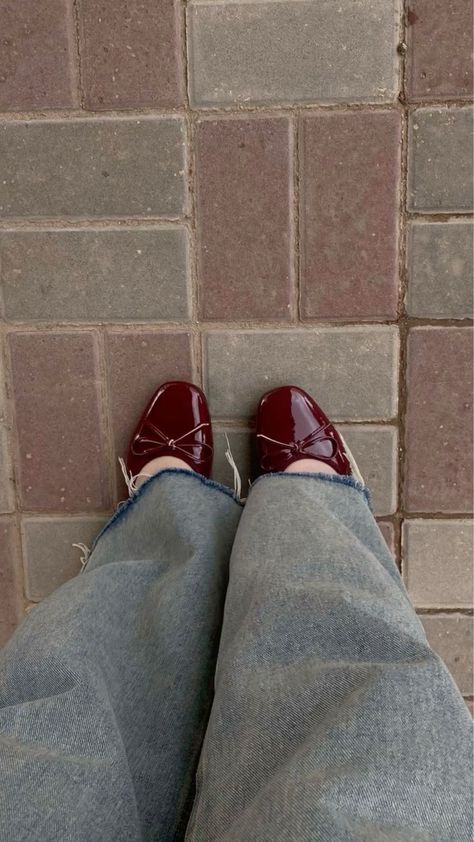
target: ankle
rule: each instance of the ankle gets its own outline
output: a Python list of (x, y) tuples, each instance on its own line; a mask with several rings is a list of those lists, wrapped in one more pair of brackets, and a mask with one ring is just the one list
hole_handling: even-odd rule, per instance
[(163, 456), (152, 460), (142, 467), (140, 472), (135, 479), (135, 485), (137, 489), (148, 479), (161, 471), (169, 469), (181, 469), (193, 472), (193, 469), (183, 460), (179, 458), (171, 456)]
[(337, 473), (332, 467), (321, 461), (316, 459), (300, 459), (293, 462), (286, 468), (284, 472), (289, 473), (322, 473), (332, 475), (336, 475)]

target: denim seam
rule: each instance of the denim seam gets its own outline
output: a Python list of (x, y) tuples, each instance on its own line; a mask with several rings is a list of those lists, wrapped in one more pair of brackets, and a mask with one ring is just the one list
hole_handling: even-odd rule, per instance
[(353, 477), (348, 475), (339, 475), (322, 473), (304, 472), (274, 472), (260, 475), (251, 486), (251, 489), (262, 480), (268, 480), (277, 477), (293, 478), (295, 477), (333, 483), (347, 486), (352, 488), (359, 492), (365, 499), (371, 511), (373, 510), (371, 494), (368, 488)]
[(194, 471), (178, 468), (167, 468), (162, 470), (150, 477), (126, 500), (121, 503), (95, 539), (92, 546), (90, 555), (91, 555), (100, 539), (110, 527), (120, 519), (144, 494), (149, 487), (157, 480), (166, 475), (181, 475), (196, 480), (201, 484), (207, 487), (219, 491), (229, 497), (243, 508), (243, 504), (231, 489)]

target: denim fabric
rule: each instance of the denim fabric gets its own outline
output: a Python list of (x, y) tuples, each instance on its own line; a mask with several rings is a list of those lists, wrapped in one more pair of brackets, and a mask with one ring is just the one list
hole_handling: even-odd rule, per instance
[(0, 842), (38, 841), (117, 842), (132, 840), (172, 840), (182, 838), (192, 802), (195, 772), (212, 698), (213, 680), (228, 574), (228, 559), (242, 507), (230, 495), (200, 481), (196, 475), (185, 472), (162, 474), (148, 481), (103, 532), (84, 572), (34, 609), (0, 655)]
[(288, 842), (295, 840), (397, 840), (468, 842), (471, 838), (471, 720), (448, 672), (429, 647), (361, 489), (356, 483), (345, 483), (314, 475), (276, 475), (262, 478), (252, 487), (244, 510), (229, 490), (184, 471), (167, 471), (149, 480), (101, 533), (85, 571), (33, 610), (0, 655), (0, 842), (100, 842), (133, 840), (222, 840)]
[(235, 537), (230, 564), (230, 574), (216, 674), (215, 697), (199, 765), (197, 794), (187, 836), (189, 842), (287, 840), (405, 842), (468, 842), (472, 837), (472, 751), (470, 715), (445, 666), (428, 646), (423, 628), (413, 610), (395, 564), (359, 488), (337, 482), (287, 474), (262, 477), (251, 490)]

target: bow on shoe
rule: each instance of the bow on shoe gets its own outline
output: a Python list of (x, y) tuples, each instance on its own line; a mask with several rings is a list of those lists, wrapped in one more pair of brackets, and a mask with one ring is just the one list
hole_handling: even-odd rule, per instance
[[(338, 445), (336, 440), (330, 434), (326, 434), (327, 424), (313, 431), (303, 439), (299, 441), (289, 443), (276, 440), (261, 433), (257, 433), (257, 437), (273, 444), (278, 445), (278, 451), (294, 459), (298, 458), (304, 458), (308, 455), (314, 458), (315, 454), (310, 451), (313, 446), (327, 441), (331, 443), (331, 452), (329, 455), (325, 454), (321, 454), (321, 458), (325, 460), (333, 458), (336, 454)], [(272, 448), (268, 448), (268, 452), (263, 456), (262, 463), (265, 468), (271, 460), (272, 452)], [(274, 453), (276, 448), (273, 448)]]
[(169, 449), (176, 453), (182, 452), (185, 456), (193, 455), (196, 448), (200, 448), (199, 460), (201, 459), (203, 450), (207, 448), (212, 451), (212, 447), (207, 443), (194, 440), (186, 443), (186, 439), (205, 427), (211, 426), (208, 422), (204, 422), (187, 432), (176, 438), (168, 438), (166, 434), (150, 421), (146, 421), (142, 429), (147, 431), (147, 435), (144, 436), (142, 431), (135, 439), (132, 445), (132, 451), (134, 455), (143, 456), (150, 456), (150, 459), (160, 455), (161, 451), (165, 448)]

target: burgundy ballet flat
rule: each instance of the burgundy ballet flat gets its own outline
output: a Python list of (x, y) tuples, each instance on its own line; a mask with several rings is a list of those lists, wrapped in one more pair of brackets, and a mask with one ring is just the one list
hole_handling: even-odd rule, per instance
[(137, 426), (130, 443), (126, 464), (127, 472), (133, 477), (137, 476), (148, 461), (158, 457), (173, 456), (183, 460), (195, 471), (206, 477), (210, 477), (213, 455), (213, 441), (211, 421), (206, 398), (202, 391), (195, 385), (182, 381), (170, 381), (160, 386), (147, 406)]
[(267, 393), (261, 398), (257, 413), (257, 449), (261, 473), (282, 472), (291, 464), (299, 459), (316, 459), (330, 466), (339, 475), (351, 476), (363, 481), (354, 459), (342, 437), (312, 397), (303, 390), (294, 386), (283, 386)]

